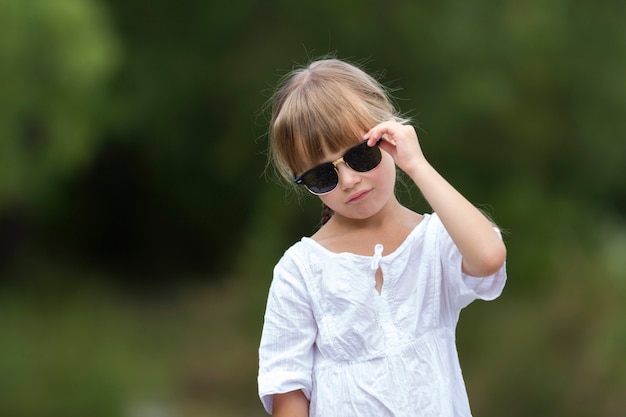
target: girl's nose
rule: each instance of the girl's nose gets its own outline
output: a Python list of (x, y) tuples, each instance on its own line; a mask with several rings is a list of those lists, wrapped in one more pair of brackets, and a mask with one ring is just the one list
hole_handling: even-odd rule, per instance
[(355, 171), (350, 168), (343, 162), (336, 165), (336, 169), (338, 173), (340, 187), (345, 190), (353, 188), (357, 184), (361, 181), (361, 177), (359, 173)]

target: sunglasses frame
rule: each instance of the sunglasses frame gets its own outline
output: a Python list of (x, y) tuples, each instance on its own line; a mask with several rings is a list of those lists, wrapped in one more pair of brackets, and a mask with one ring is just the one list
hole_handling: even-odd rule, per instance
[[(378, 151), (381, 157), (377, 164), (373, 167), (365, 171), (359, 171), (354, 168), (346, 161), (344, 159), (346, 155), (363, 145), (367, 146), (371, 148), (377, 147), (382, 140), (381, 138), (372, 146), (367, 145), (368, 140), (362, 141), (348, 149), (343, 155), (343, 156), (334, 161), (320, 164), (308, 170), (296, 177), (294, 173), (293, 181), (298, 185), (304, 185), (309, 192), (314, 195), (324, 195), (333, 191), (337, 186), (339, 182), (339, 174), (337, 166), (340, 162), (344, 162), (349, 168), (356, 172), (368, 172), (379, 166), (382, 159), (382, 155), (379, 148)], [(312, 191), (304, 181), (304, 177), (313, 171), (332, 164), (332, 166), (336, 174), (337, 180), (333, 187), (330, 190), (320, 193)]]

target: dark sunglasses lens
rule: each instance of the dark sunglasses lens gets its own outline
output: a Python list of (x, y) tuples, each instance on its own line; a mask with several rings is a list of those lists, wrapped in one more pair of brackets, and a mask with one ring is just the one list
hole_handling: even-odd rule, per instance
[(350, 150), (344, 157), (344, 161), (354, 170), (360, 172), (366, 172), (372, 170), (380, 164), (382, 157), (380, 150), (377, 145), (370, 147), (365, 141), (363, 143)]
[[(314, 168), (306, 172), (300, 177), (296, 179), (296, 183), (305, 185), (313, 194), (324, 194), (333, 190), (337, 185), (339, 180), (337, 172), (333, 163), (325, 163)], [(376, 145), (372, 147), (368, 146), (366, 141), (363, 142), (347, 151), (342, 160), (353, 170), (359, 172), (367, 172), (377, 167), (383, 158), (380, 149)]]
[(331, 191), (338, 185), (338, 176), (332, 164), (325, 164), (314, 169), (306, 173), (301, 179), (305, 186), (314, 194), (323, 194)]

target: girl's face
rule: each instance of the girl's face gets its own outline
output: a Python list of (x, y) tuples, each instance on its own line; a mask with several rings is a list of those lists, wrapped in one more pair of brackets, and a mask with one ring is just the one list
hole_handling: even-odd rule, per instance
[[(336, 165), (339, 180), (337, 186), (330, 193), (318, 196), (322, 202), (341, 216), (352, 219), (367, 219), (378, 213), (389, 201), (394, 195), (394, 189), (396, 177), (396, 170), (394, 160), (388, 153), (381, 149), (382, 159), (378, 166), (367, 172), (357, 172), (348, 167), (345, 163), (341, 162)], [(326, 155), (325, 161), (334, 161), (342, 157), (346, 149), (335, 153)]]

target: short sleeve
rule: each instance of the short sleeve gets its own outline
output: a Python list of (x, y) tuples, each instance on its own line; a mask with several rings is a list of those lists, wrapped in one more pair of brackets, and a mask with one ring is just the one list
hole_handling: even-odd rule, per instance
[(306, 397), (310, 399), (312, 385), (313, 347), (317, 332), (317, 328), (312, 311), (310, 300), (303, 278), (294, 261), (284, 256), (274, 269), (273, 279), (269, 292), (259, 352), (259, 367), (258, 384), (259, 396), (267, 412), (271, 414), (273, 405), (273, 394), (282, 393), (302, 389)]
[[(502, 293), (506, 280), (506, 263), (504, 263), (500, 269), (490, 276), (484, 277), (473, 277), (462, 272), (462, 256), (459, 250), (443, 226), (441, 224), (440, 239), (440, 253), (442, 258), (444, 275), (445, 286), (447, 287), (452, 307), (457, 311), (459, 311), (477, 299), (489, 301), (495, 299)], [(499, 229), (494, 228), (494, 233), (497, 233), (502, 239)]]

